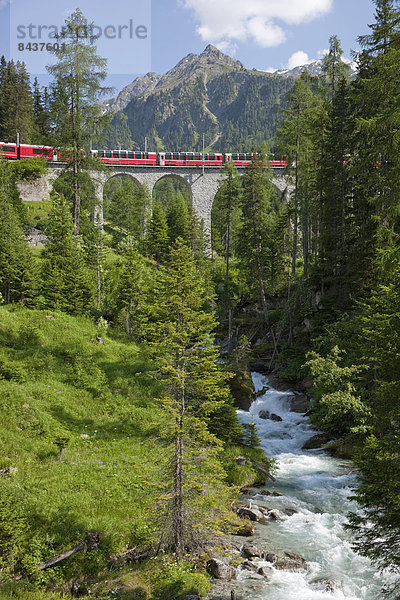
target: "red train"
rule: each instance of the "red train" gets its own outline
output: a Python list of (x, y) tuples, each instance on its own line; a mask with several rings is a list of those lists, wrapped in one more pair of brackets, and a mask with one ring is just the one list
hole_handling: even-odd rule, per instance
[[(251, 164), (253, 153), (205, 153), (203, 158), (203, 153), (191, 152), (148, 152), (124, 150), (92, 150), (91, 155), (107, 165), (158, 166), (197, 167), (214, 167), (221, 168), (228, 160), (232, 160), (233, 164), (238, 167), (247, 167)], [(0, 141), (0, 156), (10, 159), (20, 159), (40, 156), (50, 161), (61, 162), (68, 160), (68, 150), (47, 146), (21, 144), (20, 146)], [(288, 165), (284, 159), (277, 160), (272, 155), (272, 159), (265, 163), (272, 168), (284, 168)]]

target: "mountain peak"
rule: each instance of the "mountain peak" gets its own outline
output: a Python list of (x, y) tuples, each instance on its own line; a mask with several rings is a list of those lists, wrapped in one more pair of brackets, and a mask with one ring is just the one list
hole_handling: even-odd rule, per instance
[(199, 56), (200, 60), (205, 59), (208, 61), (212, 60), (212, 61), (225, 64), (231, 68), (240, 69), (244, 69), (243, 64), (238, 60), (231, 57), (220, 50), (216, 47), (209, 43)]
[(223, 53), (216, 47), (211, 44), (208, 44), (201, 54), (202, 55), (209, 55), (220, 56), (224, 56), (224, 53)]

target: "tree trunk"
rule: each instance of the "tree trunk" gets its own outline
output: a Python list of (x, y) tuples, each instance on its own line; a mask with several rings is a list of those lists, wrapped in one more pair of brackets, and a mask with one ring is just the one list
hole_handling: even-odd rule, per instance
[(299, 184), (298, 169), (298, 162), (299, 154), (300, 138), (299, 134), (300, 122), (300, 107), (299, 105), (297, 116), (297, 128), (296, 141), (295, 174), (295, 186), (294, 209), (293, 236), (292, 261), (292, 276), (295, 277), (296, 271), (297, 245), (298, 243), (298, 188)]
[(175, 453), (174, 460), (175, 464), (174, 475), (173, 521), (174, 535), (174, 548), (177, 555), (182, 555), (184, 548), (184, 491), (184, 468), (183, 463), (184, 443), (183, 434), (185, 407), (185, 366), (180, 366), (180, 378), (181, 382), (180, 387), (177, 391), (178, 393), (178, 415), (176, 418), (176, 424), (177, 430), (175, 444)]

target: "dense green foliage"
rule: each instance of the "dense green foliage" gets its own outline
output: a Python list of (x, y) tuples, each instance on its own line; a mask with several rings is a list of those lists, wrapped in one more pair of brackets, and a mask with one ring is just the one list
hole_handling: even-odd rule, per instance
[[(281, 115), (277, 143), (288, 160), (287, 176), (293, 191), (285, 198), (274, 189), (263, 150), (253, 152), (253, 163), (242, 178), (228, 164), (212, 211), (212, 258), (205, 256), (206, 235), (192, 208), (188, 186), (169, 176), (161, 180), (152, 195), (129, 178), (112, 178), (105, 191), (105, 228), (97, 227), (95, 187), (80, 166), (81, 129), (72, 134), (62, 81), (65, 56), (54, 71), (57, 81), (50, 104), (59, 111), (78, 157), (75, 172), (65, 174), (55, 183), (51, 206), (32, 218), (19, 199), (16, 180), (29, 180), (44, 171), (43, 162), (0, 163), (0, 294), (0, 346), (1, 428), (0, 574), (4, 582), (16, 573), (33, 586), (63, 587), (79, 576), (99, 584), (109, 557), (127, 547), (173, 550), (180, 559), (158, 556), (152, 564), (118, 575), (119, 597), (125, 597), (124, 576), (140, 597), (173, 598), (208, 589), (207, 579), (187, 564), (184, 552), (198, 548), (212, 529), (229, 527), (227, 508), (239, 485), (249, 485), (257, 479), (251, 466), (235, 463), (237, 454), (259, 459), (258, 436), (253, 423), (244, 432), (238, 424), (228, 385), (247, 402), (252, 390), (247, 363), (253, 358), (306, 388), (305, 376), (312, 376), (315, 402), (310, 420), (350, 446), (362, 477), (355, 496), (364, 511), (350, 516), (356, 548), (399, 575), (400, 475), (400, 384), (400, 257), (399, 138), (400, 8), (395, 0), (375, 0), (376, 18), (358, 56), (359, 75), (349, 81), (338, 39), (332, 35), (321, 78), (304, 73), (294, 84)], [(152, 136), (155, 145), (200, 147), (199, 119), (216, 144), (246, 144), (273, 136), (273, 130), (263, 122), (263, 100), (274, 97), (274, 111), (281, 98), (276, 79), (225, 64), (206, 85), (201, 77), (189, 78), (186, 86), (158, 92), (157, 103), (170, 116), (156, 125), (143, 117), (155, 95), (134, 99), (119, 118), (122, 138)], [(36, 84), (32, 96), (22, 66), (2, 61), (0, 76), (0, 126), (5, 135), (13, 136), (17, 125), (30, 140), (56, 125)], [(81, 541), (85, 530), (100, 531), (101, 547), (46, 571), (38, 571), (36, 564)], [(50, 241), (43, 250), (30, 251), (24, 240), (24, 227), (38, 217)], [(9, 111), (9, 93), (18, 78), (25, 97), (24, 118)], [(214, 340), (216, 330), (235, 377), (220, 366)], [(23, 583), (2, 588), (10, 599), (30, 592)], [(100, 90), (98, 81), (89, 81), (85, 98), (89, 108)], [(88, 111), (84, 135), (91, 133), (93, 112)], [(98, 58), (82, 50), (87, 65)], [(224, 115), (222, 136), (217, 125)]]

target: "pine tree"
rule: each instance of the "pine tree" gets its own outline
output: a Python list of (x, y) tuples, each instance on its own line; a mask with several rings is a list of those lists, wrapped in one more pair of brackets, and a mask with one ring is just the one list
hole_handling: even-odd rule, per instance
[(199, 276), (191, 250), (179, 237), (171, 251), (168, 268), (160, 271), (160, 278), (152, 322), (149, 326), (151, 339), (161, 363), (161, 377), (166, 387), (166, 393), (161, 401), (168, 412), (171, 429), (169, 435), (174, 444), (170, 465), (170, 478), (164, 498), (167, 506), (167, 522), (173, 550), (180, 556), (185, 550), (198, 545), (202, 529), (211, 522), (211, 502), (221, 483), (222, 473), (215, 456), (220, 444), (209, 428), (213, 414), (230, 421), (230, 427), (234, 429), (237, 424), (233, 409), (229, 412), (229, 397), (224, 382), (226, 378), (216, 363), (216, 353), (210, 333), (215, 324), (213, 315), (205, 310), (209, 301), (203, 281)]
[(80, 174), (85, 168), (93, 169), (95, 165), (92, 160), (83, 156), (82, 149), (88, 150), (108, 121), (108, 115), (103, 115), (98, 100), (110, 90), (100, 84), (106, 77), (106, 60), (98, 56), (90, 36), (90, 25), (78, 8), (65, 22), (65, 26), (58, 37), (58, 50), (53, 50), (58, 62), (47, 68), (54, 79), (51, 90), (51, 113), (55, 145), (66, 148), (69, 165), (73, 175), (74, 191), (74, 235), (79, 235), (81, 205)]
[(145, 293), (147, 288), (143, 259), (137, 249), (137, 244), (133, 238), (128, 236), (120, 245), (119, 250), (123, 258), (123, 267), (118, 285), (117, 300), (117, 307), (121, 313), (124, 322), (126, 333), (130, 336), (139, 339), (144, 335), (144, 327), (147, 320), (148, 307)]
[(330, 99), (334, 98), (337, 87), (340, 80), (344, 79), (350, 75), (350, 68), (342, 59), (343, 52), (339, 40), (336, 35), (329, 38), (329, 50), (323, 60), (322, 69), (330, 89)]
[(94, 285), (93, 278), (87, 268), (81, 240), (74, 240), (73, 230), (74, 229), (68, 202), (54, 191), (52, 196), (53, 206), (50, 214), (46, 231), (50, 239), (43, 251), (42, 282), (41, 287), (43, 302), (46, 307), (64, 311), (73, 314), (86, 314), (92, 309)]
[(264, 316), (265, 321), (268, 322), (267, 292), (267, 285), (272, 283), (268, 278), (269, 263), (268, 249), (271, 243), (271, 201), (272, 189), (271, 174), (263, 168), (265, 155), (259, 153), (254, 153), (252, 163), (243, 178), (242, 210), (243, 214), (241, 227), (239, 235), (239, 244), (238, 253), (249, 289), (254, 292), (257, 288), (257, 293)]
[(287, 108), (283, 112), (285, 121), (278, 133), (279, 144), (284, 154), (288, 156), (289, 169), (289, 173), (294, 184), (291, 212), (292, 230), (291, 275), (295, 278), (300, 241), (302, 241), (302, 252), (304, 263), (304, 277), (308, 277), (308, 265), (311, 248), (311, 231), (316, 228), (315, 200), (317, 152), (315, 144), (315, 123), (319, 122), (318, 133), (319, 137), (323, 130), (323, 123), (321, 127), (320, 97), (311, 90), (312, 81), (308, 72), (304, 72), (295, 83), (293, 90), (288, 96)]
[(48, 95), (46, 87), (43, 92), (41, 90), (37, 79), (35, 76), (33, 88), (33, 101), (34, 117), (37, 131), (36, 138), (36, 143), (48, 144), (50, 136), (50, 117), (48, 107)]
[(191, 236), (190, 216), (187, 204), (182, 194), (178, 191), (176, 195), (173, 198), (168, 208), (166, 216), (168, 227), (168, 233), (171, 246), (179, 236), (181, 238), (188, 244), (190, 244)]
[(12, 172), (7, 163), (0, 163), (0, 210), (2, 216), (0, 220), (0, 291), (2, 298), (5, 303), (19, 302), (30, 303), (33, 296), (35, 280), (35, 271), (29, 248), (25, 240), (20, 215), (15, 207), (16, 200), (13, 196), (13, 189)]
[(30, 143), (36, 135), (36, 128), (34, 115), (33, 98), (29, 77), (24, 63), (16, 62), (12, 60), (7, 63), (2, 59), (0, 75), (0, 139), (7, 141), (15, 141), (19, 132), (21, 143)]
[(147, 228), (145, 243), (148, 255), (155, 259), (157, 263), (163, 262), (167, 256), (168, 244), (168, 228), (165, 214), (160, 201), (154, 200), (153, 207), (152, 217)]
[(400, 178), (400, 167), (398, 125), (400, 110), (399, 96), (397, 92), (400, 84), (400, 33), (399, 28), (400, 10), (392, 0), (375, 0), (376, 8), (376, 21), (371, 27), (372, 33), (359, 39), (365, 48), (360, 58), (361, 68), (356, 84), (357, 95), (353, 95), (355, 118), (354, 168), (352, 173), (354, 182), (354, 202), (357, 209), (363, 214), (362, 202), (367, 201), (368, 212), (362, 225), (369, 231), (368, 237), (363, 236), (364, 246), (361, 250), (365, 265), (364, 274), (372, 275), (371, 260), (374, 268), (383, 273), (396, 267), (399, 256), (397, 242), (400, 226), (399, 200)]

